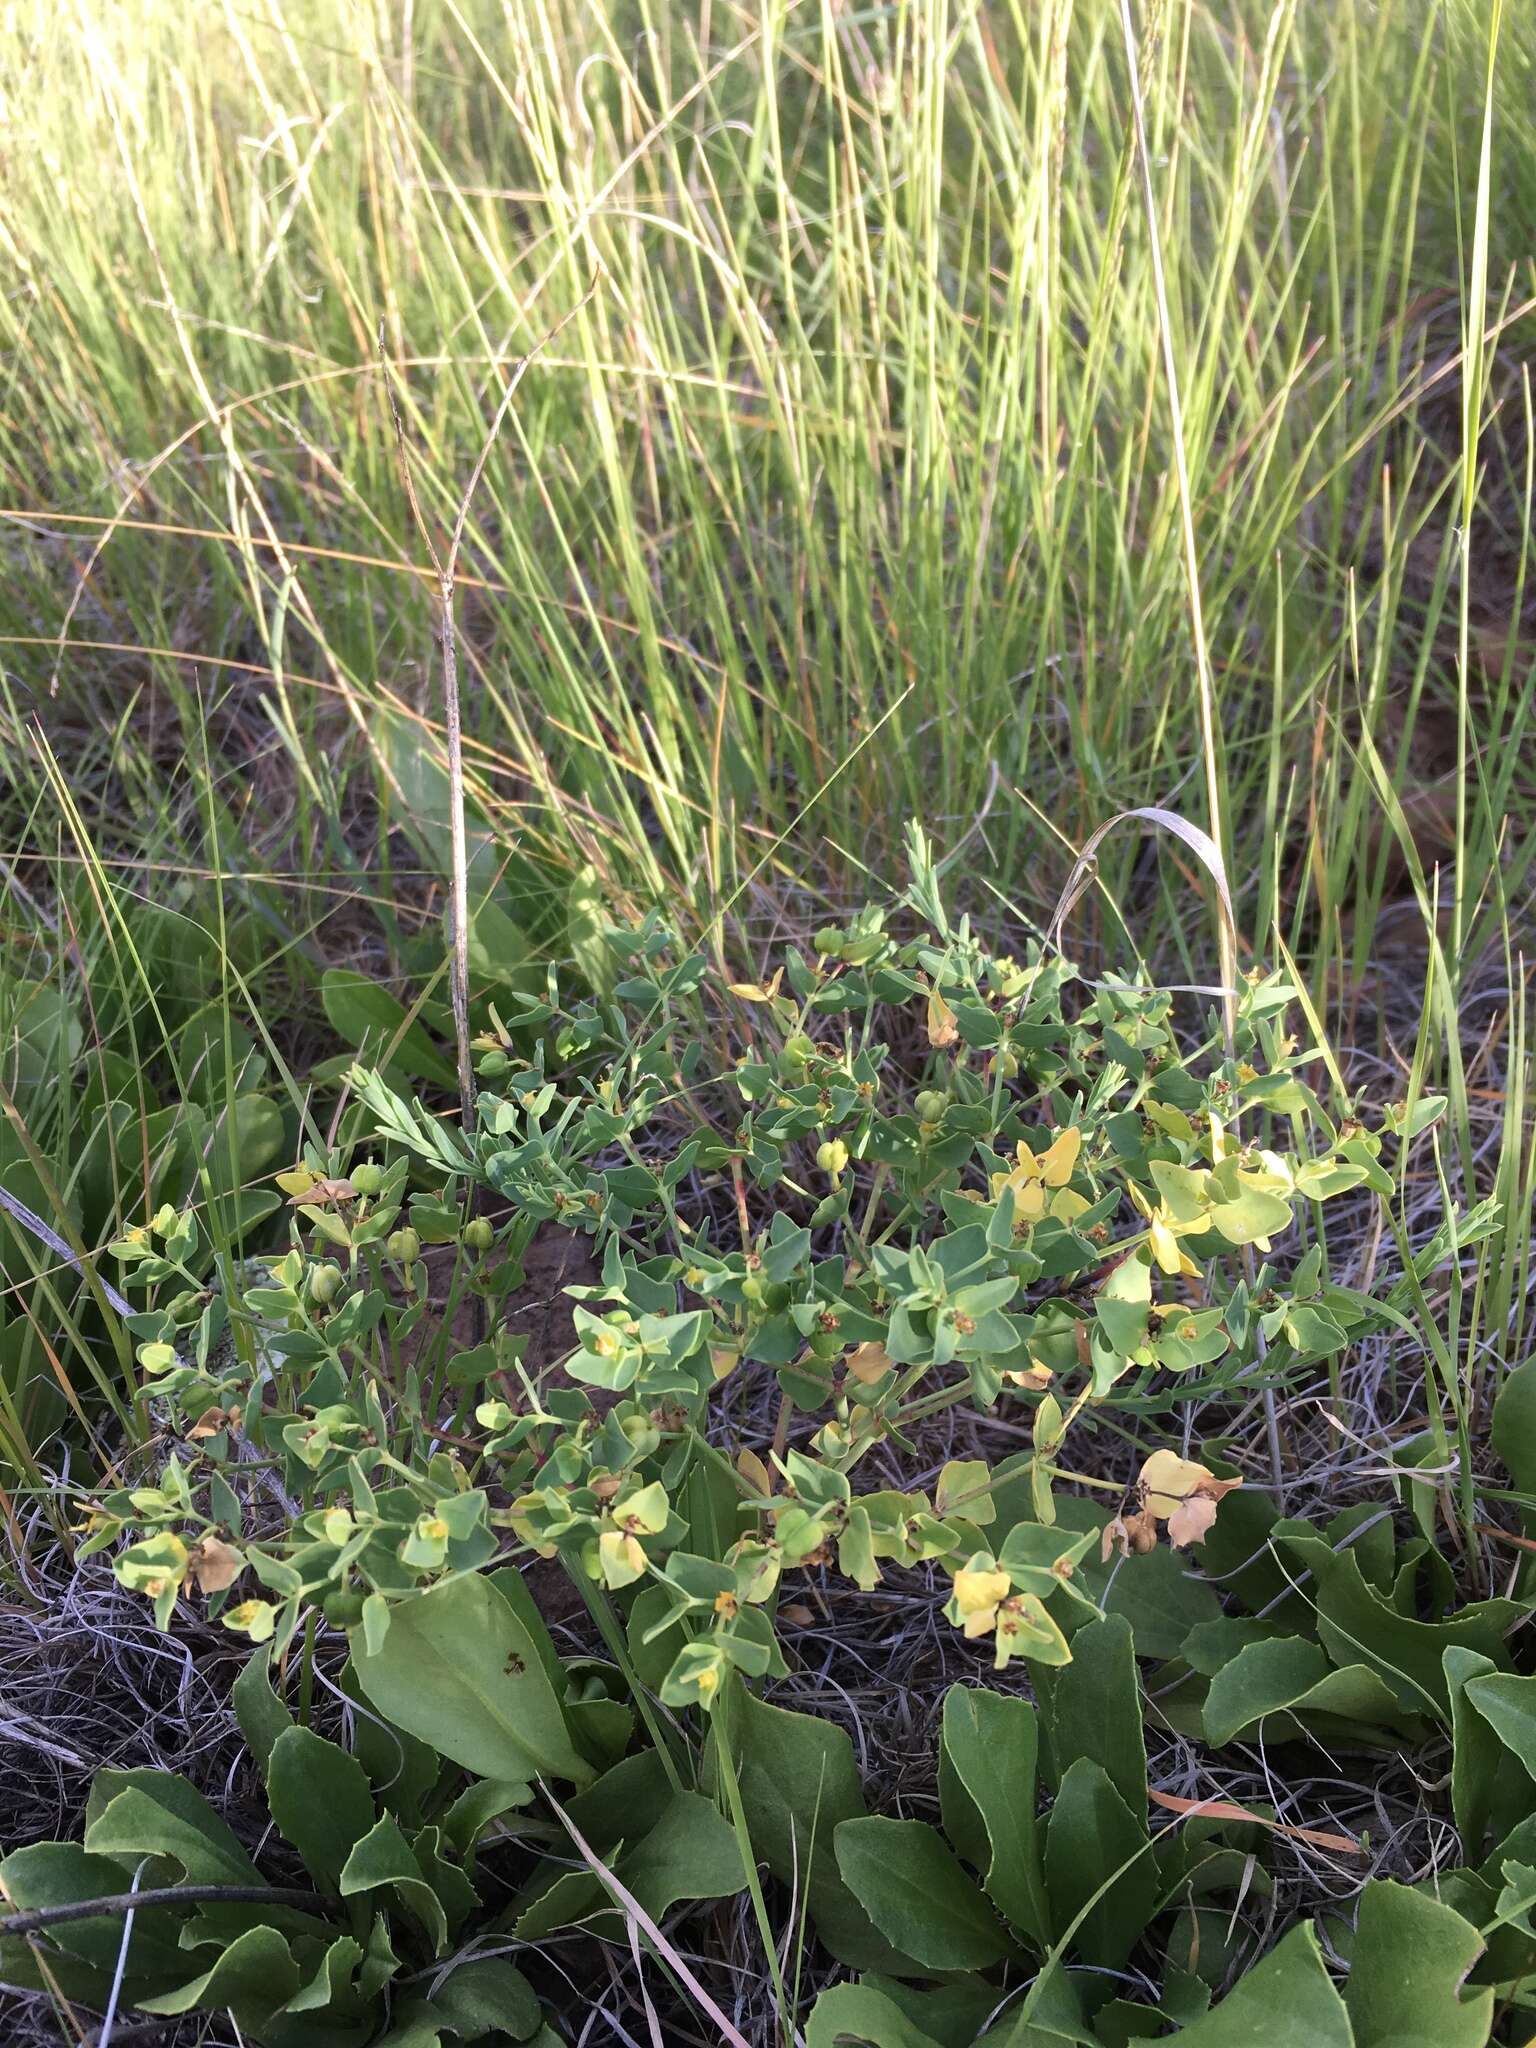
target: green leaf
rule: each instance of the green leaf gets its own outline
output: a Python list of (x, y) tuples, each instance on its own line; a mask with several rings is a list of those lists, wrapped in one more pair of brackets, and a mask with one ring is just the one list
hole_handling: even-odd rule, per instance
[(1293, 1304), (1286, 1315), (1284, 1326), (1287, 1337), (1298, 1352), (1304, 1355), (1327, 1355), (1346, 1348), (1349, 1342), (1348, 1335), (1326, 1309), (1302, 1304)]
[(939, 2048), (933, 2037), (914, 2024), (889, 1997), (874, 1988), (862, 1985), (840, 1984), (820, 1994), (813, 2007), (805, 2034), (805, 2048), (841, 2048), (841, 2044), (868, 2044), (868, 2048)]
[[(133, 1872), (115, 1861), (89, 1854), (78, 1842), (41, 1842), (16, 1851), (0, 1860), (0, 1878), (10, 1909), (21, 1911), (75, 1903), (128, 1890)], [(177, 1943), (178, 1921), (169, 1910), (141, 1910), (135, 1914), (126, 1965), (127, 1976), (134, 1979), (154, 1978), (160, 1983), (173, 1983), (186, 1969), (186, 1956)], [(123, 1946), (124, 1920), (119, 1914), (59, 1923), (49, 1929), (47, 1939), (82, 1960), (110, 1972), (116, 1967)]]
[(1358, 2048), (1486, 2048), (1492, 2023), (1494, 1991), (1490, 1986), (1461, 1997), (1463, 1983), (1485, 1948), (1480, 1935), (1461, 1915), (1423, 1892), (1383, 1879), (1367, 1884), (1360, 1901), (1352, 1967), (1344, 1998)]
[(216, 1118), (207, 1154), (207, 1168), (214, 1190), (222, 1192), (246, 1187), (279, 1159), (286, 1147), (285, 1118), (276, 1103), (263, 1096), (249, 1093), (240, 1096)]
[(1050, 1935), (1049, 1907), (1045, 1892), (1036, 1813), (1038, 1732), (1035, 1711), (1028, 1702), (991, 1690), (955, 1685), (944, 1698), (940, 1763), (941, 1804), (946, 1834), (982, 1874), (986, 1892), (1011, 1923), (1037, 1947), (1048, 1947)]
[(1358, 1561), (1349, 1550), (1336, 1551), (1320, 1537), (1288, 1525), (1274, 1540), (1314, 1576), (1314, 1584), (1302, 1590), (1314, 1600), (1322, 1642), (1335, 1662), (1343, 1666), (1365, 1658), (1378, 1668), (1410, 1713), (1429, 1710), (1449, 1719), (1449, 1692), (1442, 1662), (1444, 1649), (1458, 1645), (1478, 1650), (1502, 1670), (1508, 1663), (1504, 1634), (1527, 1610), (1519, 1603), (1498, 1598), (1466, 1607), (1444, 1622), (1423, 1622), (1401, 1615), (1364, 1581)]
[(609, 922), (597, 868), (586, 864), (573, 877), (566, 897), (566, 937), (568, 949), (582, 979), (599, 996), (606, 999), (610, 993), (614, 976), (615, 961), (605, 937)]
[(735, 1895), (746, 1887), (746, 1876), (735, 1832), (711, 1801), (694, 1792), (675, 1793), (658, 1822), (618, 1863), (618, 1874), (646, 1910), (658, 1921), (678, 1901), (716, 1899)]
[(1503, 1745), (1517, 1757), (1531, 1776), (1536, 1779), (1536, 1677), (1523, 1677), (1495, 1672), (1486, 1675), (1469, 1678), (1464, 1685), (1465, 1696), (1495, 1731)]
[(520, 2042), (536, 2032), (542, 2017), (537, 1995), (525, 1976), (504, 1958), (494, 1957), (455, 1963), (431, 1993), (429, 2004), (439, 2024), (466, 2041), (473, 2041), (500, 2030)]
[(299, 1852), (312, 1875), (325, 1886), (335, 1886), (355, 1844), (374, 1827), (375, 1813), (372, 1791), (362, 1765), (336, 1745), (297, 1725), (283, 1731), (272, 1747), (268, 1769), (268, 1796), (272, 1818), (287, 1841)]
[(340, 1936), (326, 1948), (310, 1978), (304, 1982), (283, 2007), (284, 2014), (315, 2012), (323, 2014), (347, 2000), (357, 1966), (363, 1961), (365, 1952), (361, 1943), (351, 1936)]
[(352, 1659), (358, 1682), (373, 1705), (392, 1722), (478, 1775), (507, 1781), (528, 1780), (541, 1773), (587, 1784), (594, 1774), (572, 1744), (559, 1701), (531, 1636), (505, 1599), (476, 1575), (451, 1581), (395, 1609), (382, 1647), (370, 1656), (359, 1628), (351, 1632)]
[(1045, 1870), (1056, 1939), (1062, 1941), (1079, 1913), (1085, 1914), (1070, 1942), (1085, 1961), (1099, 1968), (1120, 1969), (1156, 1907), (1158, 1883), (1157, 1869), (1150, 1847), (1144, 1811), (1132, 1812), (1100, 1763), (1080, 1755), (1067, 1771), (1051, 1811), (1046, 1833)]
[(1348, 2013), (1323, 1966), (1315, 1935), (1309, 1923), (1295, 1926), (1262, 1961), (1241, 1978), (1225, 2000), (1175, 2036), (1181, 2048), (1357, 2048)]
[(719, 1708), (710, 1740), (729, 1738), (735, 1743), (735, 1763), (754, 1853), (765, 1861), (776, 1878), (807, 1897), (810, 1915), (825, 1946), (841, 1962), (854, 1969), (885, 1968), (901, 1961), (840, 1875), (833, 1838), (838, 1824), (866, 1813), (861, 1781), (849, 1735), (832, 1721), (771, 1706), (736, 1685), (722, 1704), (729, 1716), (723, 1735)]
[(1376, 1672), (1359, 1663), (1333, 1669), (1322, 1647), (1300, 1637), (1249, 1642), (1220, 1667), (1212, 1678), (1204, 1709), (1205, 1740), (1216, 1748), (1260, 1730), (1269, 1741), (1283, 1741), (1301, 1731), (1292, 1717), (1302, 1712), (1326, 1712), (1344, 1719), (1395, 1728), (1404, 1717), (1395, 1692)]
[(340, 1875), (339, 1889), (343, 1897), (361, 1897), (378, 1890), (391, 1890), (428, 1932), (435, 1953), (441, 1954), (449, 1935), (443, 1906), (431, 1884), (427, 1881), (405, 1835), (393, 1816), (385, 1815), (354, 1846)]
[[(1100, 1562), (1097, 1542), (1074, 1568), (1076, 1584), (1109, 1614), (1123, 1614), (1131, 1625), (1138, 1657), (1167, 1659), (1178, 1655), (1187, 1634), (1195, 1626), (1218, 1617), (1221, 1608), (1212, 1586), (1202, 1577), (1189, 1556), (1162, 1543), (1148, 1553)], [(1109, 1517), (1091, 1503), (1067, 1497), (1059, 1502), (1059, 1520), (1068, 1528), (1100, 1530)], [(1235, 1493), (1223, 1506), (1224, 1515), (1242, 1495)]]
[(209, 1970), (170, 1993), (135, 2000), (144, 2012), (172, 2016), (201, 2008), (216, 2010), (226, 2007), (242, 2027), (257, 2028), (296, 1993), (301, 1977), (285, 1939), (273, 1928), (259, 1925), (240, 1934), (221, 1954)]
[(1466, 1692), (1469, 1683), (1495, 1674), (1491, 1660), (1470, 1649), (1451, 1647), (1444, 1652), (1444, 1667), (1451, 1698), (1453, 1753), (1451, 1780), (1452, 1811), (1465, 1859), (1476, 1861), (1491, 1839), (1499, 1838), (1536, 1808), (1536, 1788), (1515, 1754), (1507, 1747), (1496, 1723), (1485, 1716)]
[(1282, 1196), (1245, 1187), (1232, 1201), (1216, 1203), (1210, 1210), (1210, 1224), (1233, 1244), (1241, 1246), (1271, 1238), (1287, 1229), (1291, 1221), (1291, 1206)]
[(179, 1865), (186, 1882), (200, 1884), (262, 1885), (265, 1881), (234, 1834), (193, 1787), (172, 1774), (146, 1770), (98, 1772), (92, 1791), (92, 1804), (103, 1801), (86, 1828), (84, 1843), (88, 1851), (134, 1865), (145, 1856), (170, 1859)]
[(259, 1650), (245, 1665), (231, 1688), (230, 1699), (244, 1740), (265, 1773), (274, 1744), (282, 1733), (295, 1725), (292, 1715), (278, 1698), (270, 1682), (268, 1659), (266, 1650)]
[(419, 1831), (411, 1841), (411, 1848), (422, 1877), (432, 1888), (442, 1906), (450, 1936), (456, 1936), (464, 1922), (480, 1903), (478, 1894), (460, 1865), (442, 1853), (443, 1835), (437, 1826), (429, 1826)]
[(1121, 1614), (1090, 1622), (1072, 1637), (1072, 1663), (1058, 1669), (1036, 1673), (1036, 1689), (1041, 1705), (1049, 1768), (1059, 1785), (1077, 1760), (1085, 1757), (1101, 1765), (1130, 1812), (1145, 1815), (1147, 1808), (1147, 1776), (1141, 1700), (1130, 1622)]
[(454, 1801), (443, 1817), (443, 1837), (466, 1859), (466, 1866), (472, 1868), (474, 1848), (483, 1832), (503, 1814), (529, 1803), (533, 1796), (532, 1787), (525, 1782), (475, 1779)]
[(1009, 1944), (993, 1909), (933, 1828), (922, 1822), (873, 1816), (841, 1822), (835, 1830), (835, 1848), (840, 1872), (882, 1934), (900, 1951), (932, 1970), (986, 1968), (1009, 1953)]
[(1493, 1447), (1508, 1472), (1516, 1490), (1528, 1496), (1536, 1505), (1536, 1360), (1531, 1360), (1507, 1375), (1499, 1389), (1493, 1408), (1491, 1428)]
[(409, 1021), (405, 1007), (380, 983), (353, 969), (328, 969), (321, 978), (321, 1001), (331, 1027), (367, 1063), (392, 1073), (449, 1087), (455, 1085), (455, 1073), (419, 1021)]

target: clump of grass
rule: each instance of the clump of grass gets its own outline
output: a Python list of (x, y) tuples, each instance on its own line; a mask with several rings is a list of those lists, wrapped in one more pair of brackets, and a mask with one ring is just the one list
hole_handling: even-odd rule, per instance
[[(684, 894), (710, 918), (798, 888), (846, 889), (891, 855), (891, 820), (917, 814), (975, 841), (1024, 908), (1043, 908), (1042, 813), (1073, 842), (1127, 801), (1171, 798), (1202, 754), (1151, 245), (1132, 177), (1130, 76), (1110, 0), (996, 15), (907, 0), (876, 17), (481, 4), (397, 21), (329, 0), (259, 14), (153, 7), (132, 32), (110, 11), (39, 11), (9, 57), (8, 234), (19, 283), (0, 313), (12, 373), (0, 443), (10, 562), (0, 626), (46, 720), (140, 696), (121, 754), (143, 751), (149, 707), (193, 761), (210, 677), (244, 713), (221, 760), (265, 754), (290, 811), (300, 900), (424, 839), (418, 757), (444, 746), (428, 672), (430, 571), (400, 491), (373, 333), (399, 366), (426, 511), (447, 523), (508, 375), (543, 339), (471, 511), (463, 561), (469, 779), (492, 833), (534, 864), (518, 885), (536, 895), (591, 862), (616, 900)], [(1315, 950), (1355, 965), (1394, 876), (1350, 752), (1368, 737), (1418, 832), (1466, 878), (1526, 857), (1499, 829), (1530, 802), (1516, 763), (1530, 708), (1522, 513), (1528, 502), (1524, 387), (1511, 364), (1531, 317), (1517, 206), (1476, 208), (1528, 174), (1530, 24), (1509, 22), (1490, 74), (1486, 7), (1434, 10), (1152, 9), (1138, 55), (1215, 696), (1216, 751), (1240, 899), (1261, 941), (1277, 913)], [(1469, 461), (1423, 432), (1424, 409), (1466, 393)], [(1453, 892), (1468, 947), (1490, 931), (1465, 880)]]

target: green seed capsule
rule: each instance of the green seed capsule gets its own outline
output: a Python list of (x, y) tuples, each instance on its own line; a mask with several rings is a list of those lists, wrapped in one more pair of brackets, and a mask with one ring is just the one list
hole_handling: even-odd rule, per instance
[(361, 1622), (365, 1595), (357, 1592), (337, 1591), (327, 1595), (322, 1604), (322, 1612), (326, 1622), (336, 1627), (350, 1628)]
[(365, 1161), (353, 1167), (348, 1175), (354, 1188), (359, 1195), (370, 1199), (378, 1195), (382, 1187), (384, 1177), (382, 1168), (375, 1162)]
[(942, 1120), (947, 1110), (949, 1099), (945, 1093), (930, 1089), (919, 1092), (914, 1101), (914, 1110), (921, 1121), (936, 1124)]
[(849, 1155), (847, 1144), (839, 1139), (824, 1141), (818, 1148), (816, 1154), (816, 1163), (821, 1170), (835, 1177), (841, 1174), (848, 1165)]
[(464, 1232), (464, 1241), (467, 1248), (479, 1255), (491, 1250), (495, 1240), (494, 1228), (486, 1218), (475, 1218), (468, 1223)]
[(755, 1274), (748, 1274), (741, 1283), (742, 1298), (753, 1305), (760, 1304), (764, 1301), (766, 1291), (765, 1282)]
[(333, 1302), (341, 1288), (343, 1276), (338, 1266), (328, 1263), (316, 1267), (311, 1271), (309, 1284), (311, 1297), (318, 1305), (325, 1306)]
[(835, 954), (841, 947), (844, 935), (835, 927), (826, 927), (818, 930), (813, 936), (813, 948), (818, 956), (825, 957)]
[(421, 1247), (419, 1235), (413, 1228), (406, 1226), (394, 1231), (387, 1240), (387, 1250), (391, 1258), (402, 1264), (410, 1265), (418, 1258)]

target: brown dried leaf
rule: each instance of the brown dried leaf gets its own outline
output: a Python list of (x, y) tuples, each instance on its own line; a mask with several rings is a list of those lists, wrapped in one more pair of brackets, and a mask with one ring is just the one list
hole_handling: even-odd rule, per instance
[(1289, 1825), (1250, 1810), (1234, 1802), (1213, 1799), (1197, 1800), (1185, 1798), (1149, 1788), (1149, 1797), (1153, 1803), (1182, 1817), (1199, 1816), (1228, 1821), (1252, 1823), (1265, 1827), (1278, 1834), (1324, 1849), (1359, 1856), (1364, 1853), (1361, 1844), (1349, 1836)]
[(192, 1551), (189, 1560), (189, 1571), (205, 1596), (227, 1590), (244, 1570), (245, 1560), (240, 1552), (217, 1537), (205, 1537)]
[(1218, 1503), (1217, 1497), (1205, 1490), (1198, 1490), (1178, 1506), (1166, 1523), (1170, 1545), (1177, 1550), (1202, 1541), (1215, 1522)]
[(1148, 1512), (1134, 1512), (1129, 1515), (1116, 1516), (1106, 1525), (1101, 1538), (1101, 1561), (1107, 1562), (1112, 1548), (1118, 1548), (1122, 1557), (1144, 1554), (1155, 1548), (1157, 1539), (1156, 1519)]
[(954, 1012), (937, 989), (930, 991), (927, 1001), (927, 1034), (930, 1044), (937, 1049), (945, 1049), (958, 1041), (958, 1028)]
[(238, 1419), (239, 1409), (226, 1412), (223, 1408), (215, 1406), (203, 1412), (186, 1432), (189, 1441), (203, 1441), (216, 1435), (227, 1426), (233, 1426)]
[[(289, 1194), (290, 1205), (331, 1206), (356, 1199), (357, 1191), (350, 1180), (345, 1178), (315, 1178), (306, 1186)], [(293, 1176), (280, 1176), (280, 1184)]]
[(845, 1372), (863, 1385), (873, 1384), (892, 1369), (893, 1363), (883, 1346), (874, 1341), (865, 1341), (849, 1352), (845, 1360)]

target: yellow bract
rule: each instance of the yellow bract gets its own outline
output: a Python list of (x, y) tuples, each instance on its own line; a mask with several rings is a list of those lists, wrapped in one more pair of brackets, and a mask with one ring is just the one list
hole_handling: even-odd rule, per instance
[[(1081, 1152), (1082, 1134), (1078, 1126), (1068, 1126), (1038, 1157), (1024, 1140), (1016, 1145), (1016, 1164), (1008, 1173), (991, 1175), (991, 1192), (995, 1201), (1007, 1187), (1014, 1191), (1016, 1217), (1023, 1222), (1038, 1221), (1047, 1211), (1047, 1190), (1065, 1190)], [(1049, 1204), (1056, 1213), (1056, 1202)]]
[(630, 1584), (643, 1575), (646, 1569), (646, 1557), (643, 1548), (635, 1537), (620, 1530), (607, 1530), (599, 1536), (599, 1558), (604, 1581), (610, 1588), (619, 1589)]
[(962, 1621), (964, 1635), (972, 1638), (988, 1633), (995, 1624), (998, 1604), (1011, 1593), (1011, 1581), (1007, 1573), (991, 1567), (990, 1562), (983, 1555), (956, 1573), (953, 1582), (954, 1609)]

